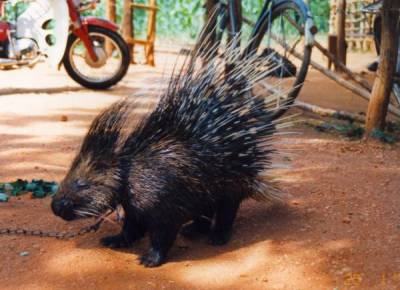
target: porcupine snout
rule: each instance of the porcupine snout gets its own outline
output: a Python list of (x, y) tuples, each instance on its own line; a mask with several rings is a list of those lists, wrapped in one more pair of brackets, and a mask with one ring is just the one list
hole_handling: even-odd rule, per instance
[(61, 197), (57, 197), (53, 198), (51, 205), (52, 210), (54, 214), (68, 221), (73, 220), (75, 216), (74, 211), (74, 203), (70, 198), (63, 196)]

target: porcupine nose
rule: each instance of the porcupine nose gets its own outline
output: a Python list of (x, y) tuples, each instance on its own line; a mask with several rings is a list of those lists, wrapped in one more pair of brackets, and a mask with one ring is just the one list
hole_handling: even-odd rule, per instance
[(73, 201), (65, 197), (61, 197), (61, 198), (54, 198), (51, 204), (52, 209), (55, 215), (59, 216), (64, 219), (67, 220), (71, 220), (74, 218), (74, 214), (73, 209), (74, 205)]

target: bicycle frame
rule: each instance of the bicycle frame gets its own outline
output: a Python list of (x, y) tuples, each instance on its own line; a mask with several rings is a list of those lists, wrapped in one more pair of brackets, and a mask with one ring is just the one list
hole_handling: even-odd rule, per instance
[[(311, 13), (308, 8), (307, 4), (300, 0), (265, 0), (262, 9), (255, 24), (242, 16), (240, 0), (226, 0), (227, 3), (221, 2), (225, 0), (208, 0), (206, 5), (209, 16), (199, 40), (193, 50), (190, 65), (192, 68), (196, 56), (201, 56), (203, 52), (207, 52), (203, 55), (210, 59), (218, 55), (218, 49), (222, 40), (224, 31), (228, 31), (228, 47), (231, 54), (233, 49), (236, 56), (233, 62), (225, 61), (225, 74), (228, 75), (240, 62), (246, 58), (254, 56), (263, 40), (266, 33), (272, 32), (270, 28), (275, 18), (280, 15), (280, 11), (288, 7), (292, 7), (297, 10), (302, 22), (301, 26), (297, 25), (297, 22), (293, 21), (293, 25), (304, 38), (302, 45), (304, 49), (302, 58), (298, 73), (295, 77), (295, 81), (292, 85), (292, 89), (287, 94), (285, 100), (282, 100), (281, 109), (277, 109), (272, 115), (272, 118), (277, 118), (284, 114), (288, 107), (293, 103), (300, 91), (308, 70), (312, 48), (314, 41), (314, 36), (317, 32), (317, 28), (314, 24)], [(248, 41), (244, 49), (241, 49), (240, 42), (240, 34), (242, 22), (245, 22), (253, 27)], [(280, 43), (279, 39), (274, 39), (280, 35), (271, 34), (271, 40), (277, 40), (278, 44), (282, 45), (284, 49), (294, 49), (291, 47), (286, 47), (286, 43)]]
[[(246, 55), (259, 45), (262, 39), (262, 36), (259, 32), (263, 30), (266, 31), (270, 22), (265, 20), (271, 19), (273, 8), (279, 6), (284, 0), (266, 0), (262, 8), (259, 16), (250, 36), (250, 41), (243, 54)], [(240, 32), (242, 23), (241, 6), (241, 0), (228, 0), (228, 4), (220, 3), (222, 6), (228, 13), (223, 16), (224, 18), (221, 25), (222, 31), (227, 25), (228, 31), (228, 41), (232, 41), (233, 37)], [(305, 36), (306, 44), (312, 46), (314, 42), (314, 36), (317, 32), (317, 28), (314, 24), (311, 14), (306, 4), (301, 0), (293, 0), (302, 11), (303, 15), (306, 15), (307, 19), (305, 19)], [(239, 42), (231, 45), (239, 45)], [(217, 39), (219, 42), (221, 39)]]

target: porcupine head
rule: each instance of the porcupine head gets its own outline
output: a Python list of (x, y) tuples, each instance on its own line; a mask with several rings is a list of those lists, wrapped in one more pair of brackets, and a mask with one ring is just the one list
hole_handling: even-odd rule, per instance
[(130, 120), (129, 115), (133, 110), (132, 105), (123, 101), (119, 101), (106, 109), (97, 116), (92, 123), (85, 137), (77, 155), (73, 161), (68, 173), (62, 181), (58, 192), (53, 198), (51, 205), (54, 214), (66, 220), (72, 220), (85, 217), (97, 217), (109, 210), (113, 210), (116, 205), (116, 200), (117, 192), (120, 186), (120, 180), (116, 157), (124, 138), (128, 134), (126, 131), (130, 126), (126, 124)]

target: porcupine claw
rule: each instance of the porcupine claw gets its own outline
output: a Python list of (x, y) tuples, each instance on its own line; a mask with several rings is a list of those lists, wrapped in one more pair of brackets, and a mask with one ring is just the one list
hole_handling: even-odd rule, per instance
[(161, 254), (160, 251), (155, 250), (154, 248), (150, 248), (148, 252), (140, 257), (140, 264), (141, 264), (146, 267), (156, 267), (160, 265), (164, 262), (165, 258), (165, 255)]

